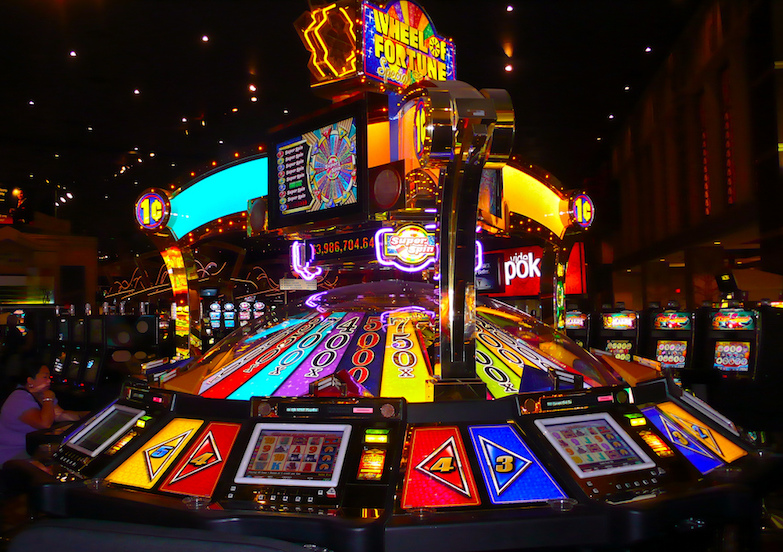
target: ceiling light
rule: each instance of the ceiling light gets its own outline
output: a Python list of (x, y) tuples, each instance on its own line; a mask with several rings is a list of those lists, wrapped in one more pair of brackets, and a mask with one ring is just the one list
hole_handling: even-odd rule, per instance
[(506, 72), (511, 72), (513, 70), (513, 66), (511, 64), (507, 64), (504, 68)]

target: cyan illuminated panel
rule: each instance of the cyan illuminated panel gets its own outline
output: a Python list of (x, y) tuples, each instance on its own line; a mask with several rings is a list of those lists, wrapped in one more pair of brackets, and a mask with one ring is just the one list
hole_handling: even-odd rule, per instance
[(670, 442), (703, 474), (723, 465), (723, 461), (718, 458), (703, 446), (679, 425), (664, 415), (655, 407), (649, 407), (641, 411)]
[(248, 200), (268, 195), (268, 161), (266, 155), (232, 165), (209, 174), (170, 198), (171, 212), (168, 226), (177, 241), (193, 230), (218, 218), (246, 211)]
[(534, 502), (568, 497), (510, 425), (494, 425), (492, 426), (470, 426), (469, 430), (490, 499), (493, 504), (502, 504)]

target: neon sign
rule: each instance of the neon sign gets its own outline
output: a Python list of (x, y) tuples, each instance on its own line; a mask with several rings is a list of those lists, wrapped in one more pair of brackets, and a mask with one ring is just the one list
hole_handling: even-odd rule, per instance
[(390, 228), (382, 228), (376, 233), (375, 238), (376, 257), (379, 263), (388, 266), (392, 266), (407, 272), (414, 272), (419, 271), (434, 263), (436, 255), (435, 235), (417, 225), (406, 225), (395, 231)]
[(593, 223), (595, 210), (594, 205), (590, 197), (586, 194), (578, 194), (571, 200), (571, 220), (583, 228), (588, 228)]
[(291, 254), (292, 268), (295, 273), (304, 279), (310, 281), (321, 275), (324, 270), (320, 267), (311, 267), (310, 262), (314, 259), (315, 253), (315, 249), (313, 245), (308, 245), (303, 242), (295, 241), (291, 246)]
[(365, 75), (384, 83), (405, 87), (425, 79), (440, 80), (455, 80), (455, 47), (452, 42), (436, 34), (434, 27), (425, 12), (416, 4), (407, 0), (400, 0), (390, 3), (385, 9), (368, 2), (362, 4), (364, 27), (363, 47), (364, 69)]
[(168, 222), (170, 211), (169, 201), (167, 196), (164, 192), (157, 190), (149, 190), (142, 195), (137, 201), (135, 207), (136, 220), (140, 226), (148, 230), (154, 230), (163, 226)]

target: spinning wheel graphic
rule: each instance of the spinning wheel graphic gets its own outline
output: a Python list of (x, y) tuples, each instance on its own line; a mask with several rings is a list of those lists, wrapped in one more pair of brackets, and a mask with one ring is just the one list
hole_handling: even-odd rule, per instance
[(311, 210), (316, 210), (355, 203), (356, 199), (355, 191), (356, 181), (356, 154), (355, 135), (339, 123), (323, 129), (320, 136), (313, 136), (314, 140), (311, 146), (308, 162), (308, 184), (314, 200)]

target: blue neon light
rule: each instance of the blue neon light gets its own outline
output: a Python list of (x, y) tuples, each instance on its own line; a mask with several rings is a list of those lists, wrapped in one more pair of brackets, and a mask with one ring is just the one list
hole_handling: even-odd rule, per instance
[(193, 230), (218, 218), (246, 211), (250, 199), (267, 196), (268, 192), (268, 160), (265, 156), (232, 165), (207, 175), (189, 186), (170, 199), (171, 211), (168, 227), (177, 240), (186, 235)]

